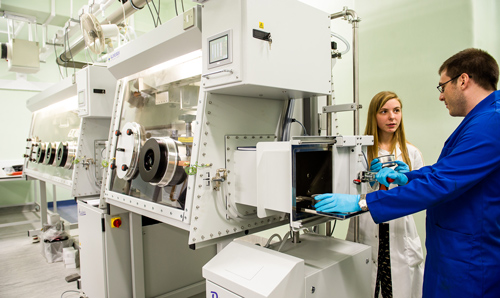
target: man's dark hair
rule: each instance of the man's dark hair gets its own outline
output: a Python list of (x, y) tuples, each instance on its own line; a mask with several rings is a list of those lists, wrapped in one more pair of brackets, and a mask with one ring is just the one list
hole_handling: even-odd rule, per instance
[(472, 79), (475, 82), (481, 87), (489, 91), (493, 91), (497, 90), (497, 84), (499, 80), (499, 67), (495, 59), (485, 51), (473, 48), (469, 48), (461, 51), (447, 59), (440, 67), (438, 74), (440, 74), (444, 71), (446, 71), (446, 75), (452, 78), (458, 76), (463, 73), (467, 73)]

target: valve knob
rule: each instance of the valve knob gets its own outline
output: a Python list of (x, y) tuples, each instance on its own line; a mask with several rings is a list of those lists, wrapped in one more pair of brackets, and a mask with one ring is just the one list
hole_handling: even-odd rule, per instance
[(124, 164), (121, 166), (122, 171), (127, 171), (128, 170), (128, 166)]
[(118, 130), (115, 131), (115, 136), (117, 136), (121, 135), (121, 132)]
[(113, 162), (112, 164), (111, 162), (110, 167), (112, 170), (116, 169), (116, 166)]
[(127, 129), (126, 134), (128, 135), (132, 135), (133, 133), (134, 132), (130, 129)]

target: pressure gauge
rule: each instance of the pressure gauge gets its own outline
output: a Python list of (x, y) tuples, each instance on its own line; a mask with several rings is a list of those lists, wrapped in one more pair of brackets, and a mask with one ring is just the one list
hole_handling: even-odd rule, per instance
[(115, 131), (115, 135), (117, 136), (117, 142), (115, 152), (115, 159), (117, 170), (117, 175), (120, 179), (129, 180), (135, 178), (138, 172), (138, 159), (141, 148), (144, 141), (144, 130), (141, 125), (135, 122), (129, 122), (124, 125), (121, 131)]
[(186, 151), (186, 146), (180, 142), (174, 140), (168, 137), (163, 137), (159, 138), (151, 138), (146, 141), (141, 150), (139, 158), (139, 170), (142, 180), (151, 184), (161, 187), (175, 185), (182, 183), (187, 177), (183, 167), (184, 162), (187, 160)]

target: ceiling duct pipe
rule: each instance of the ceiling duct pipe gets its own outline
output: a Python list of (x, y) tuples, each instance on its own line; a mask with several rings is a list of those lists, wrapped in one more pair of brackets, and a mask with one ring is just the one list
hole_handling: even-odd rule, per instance
[[(146, 4), (147, 0), (128, 0), (123, 4), (123, 8), (119, 8), (103, 20), (102, 19), (101, 24), (117, 24), (124, 20), (124, 9), (125, 11), (125, 18), (127, 18), (138, 10), (141, 10)], [(76, 61), (72, 61), (74, 56), (85, 48), (85, 42), (83, 37), (70, 47), (70, 49), (64, 52), (57, 57), (56, 62), (59, 66), (79, 68), (80, 69), (86, 66), (89, 63), (85, 63)]]

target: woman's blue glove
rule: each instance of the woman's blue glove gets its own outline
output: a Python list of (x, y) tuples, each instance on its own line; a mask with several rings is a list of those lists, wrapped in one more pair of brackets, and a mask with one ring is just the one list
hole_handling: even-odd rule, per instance
[(376, 158), (374, 159), (373, 159), (370, 165), (370, 171), (373, 172), (377, 172), (381, 170), (382, 168), (382, 162), (381, 164), (377, 158)]
[(399, 173), (406, 173), (410, 171), (409, 166), (405, 163), (403, 161), (395, 160), (394, 162), (398, 165), (394, 170), (398, 172)]
[[(409, 172), (409, 166), (405, 163), (402, 161), (396, 160), (393, 162), (397, 164), (397, 166), (394, 170), (400, 173), (405, 173)], [(370, 171), (373, 172), (377, 172), (381, 170), (382, 168), (382, 163), (380, 163), (378, 159), (373, 159), (370, 166)]]
[(397, 172), (390, 168), (382, 168), (376, 175), (376, 180), (380, 183), (384, 185), (388, 188), (389, 188), (390, 183), (394, 183), (400, 185), (404, 185), (408, 182), (408, 178), (403, 174)]
[(316, 203), (314, 207), (315, 207), (316, 211), (323, 212), (351, 212), (362, 211), (358, 204), (360, 195), (337, 194), (328, 193), (319, 195), (314, 198), (316, 200), (320, 200), (320, 202)]

